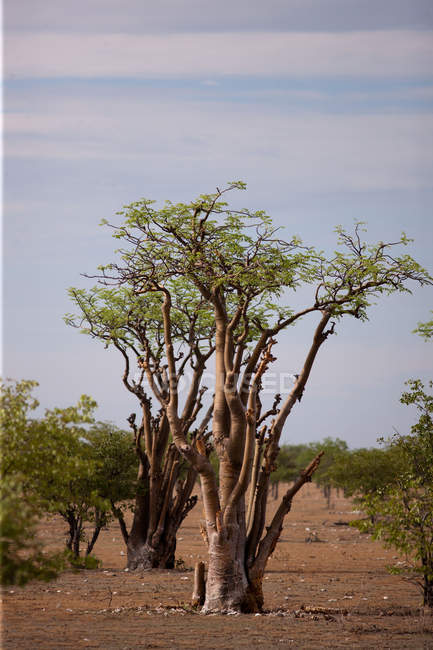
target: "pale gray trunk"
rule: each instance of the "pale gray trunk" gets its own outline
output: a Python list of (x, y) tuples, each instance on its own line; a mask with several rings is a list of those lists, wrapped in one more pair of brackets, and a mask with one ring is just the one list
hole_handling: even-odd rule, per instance
[(245, 555), (245, 538), (240, 540), (240, 530), (234, 526), (219, 532), (216, 531), (209, 536), (209, 565), (206, 586), (206, 595), (203, 612), (208, 613), (213, 612), (244, 611), (248, 584), (244, 563)]

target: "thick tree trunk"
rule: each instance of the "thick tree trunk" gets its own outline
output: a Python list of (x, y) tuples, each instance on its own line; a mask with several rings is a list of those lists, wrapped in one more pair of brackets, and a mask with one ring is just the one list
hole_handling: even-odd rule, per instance
[(133, 521), (127, 544), (127, 568), (132, 571), (135, 570), (143, 570), (153, 568), (174, 568), (175, 560), (176, 539), (175, 535), (167, 534), (169, 532), (164, 529), (162, 534), (156, 542), (156, 544), (152, 544), (152, 540), (149, 540), (149, 532), (148, 525), (149, 521), (148, 504), (148, 500), (145, 494), (139, 494), (137, 497)]
[(241, 539), (240, 530), (232, 527), (219, 532), (215, 531), (209, 538), (209, 565), (206, 586), (206, 594), (203, 613), (235, 611), (239, 612), (248, 610), (248, 581), (244, 565), (245, 551), (245, 538)]
[[(205, 603), (203, 609), (203, 613), (216, 612), (225, 613), (232, 611), (251, 613), (262, 611), (264, 602), (262, 584), (267, 562), (274, 550), (281, 533), (284, 518), (291, 508), (292, 499), (306, 482), (311, 481), (311, 477), (318, 466), (323, 452), (321, 452), (300, 475), (284, 496), (263, 537), (259, 536), (251, 547), (251, 536), (254, 530), (249, 534), (248, 545), (245, 527), (245, 508), (243, 498), (238, 502), (235, 519), (229, 524), (223, 527), (221, 512), (216, 519), (216, 530), (209, 531), (208, 526), (209, 561)], [(256, 501), (256, 508), (260, 505)], [(265, 496), (268, 490), (264, 490)]]
[[(171, 569), (175, 567), (176, 535), (183, 520), (197, 502), (197, 496), (190, 496), (195, 484), (197, 472), (190, 468), (184, 481), (178, 480), (175, 485), (173, 479), (169, 484), (162, 488), (156, 503), (150, 501), (147, 490), (143, 489), (137, 494), (133, 522), (130, 533), (127, 539), (127, 568), (132, 571), (159, 568)], [(155, 507), (152, 520), (157, 522), (156, 529), (150, 527), (151, 519), (148, 511)], [(177, 476), (172, 471), (172, 478)]]
[(246, 562), (246, 537), (245, 514), (245, 503), (243, 497), (237, 504), (232, 524), (223, 525), (221, 516), (217, 517), (216, 530), (208, 531), (208, 539), (209, 543), (208, 552), (209, 561), (203, 612), (221, 612), (226, 613), (232, 611), (250, 613), (259, 611), (261, 607), (256, 598), (258, 591), (250, 584)]
[(139, 543), (135, 545), (131, 544), (131, 536), (127, 548), (127, 566), (129, 570), (137, 570), (137, 571), (155, 568), (173, 569), (175, 565), (175, 559), (176, 541), (164, 544), (164, 540), (161, 540), (156, 549), (146, 542)]

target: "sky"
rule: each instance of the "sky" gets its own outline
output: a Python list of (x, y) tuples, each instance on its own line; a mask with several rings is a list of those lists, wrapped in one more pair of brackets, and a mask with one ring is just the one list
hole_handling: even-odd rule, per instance
[[(98, 265), (112, 260), (115, 246), (109, 231), (98, 226), (103, 217), (115, 222), (115, 213), (124, 205), (143, 197), (157, 200), (188, 201), (233, 179), (244, 179), (249, 189), (233, 198), (233, 205), (266, 210), (289, 236), (296, 234), (306, 243), (331, 252), (336, 247), (335, 225), (352, 228), (355, 220), (367, 221), (369, 241), (394, 240), (404, 231), (415, 240), (407, 252), (433, 272), (433, 4), (427, 0), (313, 0), (219, 0), (125, 0), (44, 0), (4, 0), (4, 139), (3, 227), (4, 249), (3, 377), (37, 379), (42, 407), (69, 406), (86, 392), (99, 402), (97, 417), (124, 426), (126, 417), (138, 407), (121, 383), (122, 364), (118, 355), (63, 324), (62, 315), (71, 310), (66, 288), (89, 285), (81, 273), (93, 273)], [(286, 423), (282, 442), (308, 442), (328, 436), (345, 438), (352, 447), (375, 445), (378, 436), (408, 431), (417, 414), (398, 402), (407, 378), (432, 378), (432, 347), (411, 332), (419, 321), (429, 320), (433, 290), (414, 288), (413, 294), (383, 298), (370, 311), (369, 322), (343, 321), (321, 350), (303, 398)], [(273, 370), (276, 388), (285, 374), (298, 372), (316, 324), (313, 316), (281, 337)], [(311, 297), (306, 291), (295, 296), (299, 304)]]

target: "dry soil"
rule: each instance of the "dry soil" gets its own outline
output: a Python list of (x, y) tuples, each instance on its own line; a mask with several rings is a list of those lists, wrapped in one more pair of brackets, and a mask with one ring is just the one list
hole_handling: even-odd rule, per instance
[[(179, 534), (177, 557), (183, 561), (182, 567), (172, 571), (158, 570), (135, 573), (125, 571), (125, 548), (118, 528), (113, 524), (103, 532), (94, 552), (102, 561), (102, 568), (91, 571), (67, 572), (51, 583), (32, 583), (22, 588), (12, 587), (3, 590), (2, 648), (28, 650), (35, 648), (46, 650), (97, 648), (109, 650), (126, 650), (140, 648), (322, 648), (433, 649), (433, 627), (431, 613), (420, 607), (420, 594), (415, 586), (387, 573), (386, 566), (403, 559), (346, 524), (358, 516), (351, 502), (334, 494), (329, 510), (320, 491), (313, 485), (307, 485), (297, 497), (287, 518), (281, 538), (269, 563), (264, 585), (266, 611), (260, 615), (203, 615), (193, 612), (189, 607), (193, 578), (192, 568), (198, 559), (206, 560), (206, 551), (199, 530), (199, 522), (203, 515), (200, 501), (185, 521)], [(41, 534), (49, 547), (62, 547), (65, 525), (55, 518), (41, 525)], [(270, 501), (270, 511), (277, 503)]]

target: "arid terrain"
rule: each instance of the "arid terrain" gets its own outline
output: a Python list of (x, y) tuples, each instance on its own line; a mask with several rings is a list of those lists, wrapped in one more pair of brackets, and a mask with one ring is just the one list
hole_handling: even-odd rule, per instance
[[(192, 569), (197, 559), (206, 559), (206, 552), (199, 531), (199, 521), (203, 516), (200, 502), (185, 521), (179, 536), (177, 558), (184, 561), (175, 571), (150, 571), (136, 574), (125, 571), (125, 548), (115, 523), (101, 535), (94, 552), (103, 562), (102, 568), (91, 571), (67, 572), (51, 583), (32, 583), (23, 588), (12, 587), (3, 590), (3, 617), (2, 648), (29, 650), (33, 648), (49, 649), (96, 648), (123, 650), (138, 648), (375, 648), (433, 648), (433, 623), (431, 614), (420, 606), (420, 593), (415, 586), (387, 573), (386, 565), (400, 561), (396, 554), (346, 524), (358, 516), (350, 502), (333, 494), (330, 510), (320, 491), (313, 485), (307, 485), (297, 497), (287, 518), (281, 539), (269, 563), (264, 587), (266, 612), (261, 615), (204, 615), (191, 611), (189, 604), (193, 580)], [(60, 520), (53, 520), (44, 525), (41, 534), (50, 547), (61, 544), (65, 526)]]

